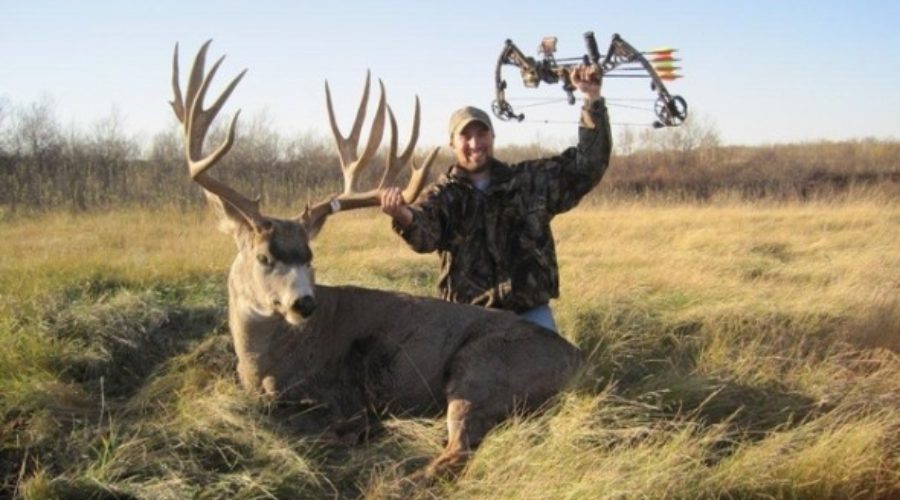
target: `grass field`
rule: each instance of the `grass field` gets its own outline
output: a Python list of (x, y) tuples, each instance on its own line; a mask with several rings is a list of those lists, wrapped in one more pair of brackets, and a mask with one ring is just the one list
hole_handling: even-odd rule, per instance
[[(899, 498), (900, 489), (900, 203), (861, 197), (829, 202), (760, 204), (724, 200), (702, 205), (653, 202), (594, 204), (559, 217), (554, 224), (562, 276), (562, 299), (553, 305), (561, 331), (588, 354), (588, 369), (550, 410), (536, 417), (512, 419), (490, 434), (461, 479), (411, 493), (421, 498)], [(0, 497), (49, 498), (399, 498), (411, 495), (399, 479), (440, 450), (444, 432), (442, 419), (390, 419), (386, 436), (355, 448), (326, 441), (314, 430), (293, 428), (278, 410), (239, 390), (227, 327), (225, 277), (234, 249), (205, 212), (133, 211), (87, 215), (51, 214), (0, 221)], [(415, 255), (390, 233), (387, 219), (373, 212), (333, 216), (313, 246), (320, 283), (353, 284), (432, 295), (438, 262), (434, 255)]]

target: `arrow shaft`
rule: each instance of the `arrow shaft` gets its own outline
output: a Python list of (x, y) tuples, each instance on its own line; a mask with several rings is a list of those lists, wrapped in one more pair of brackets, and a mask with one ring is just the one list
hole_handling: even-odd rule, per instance
[[(613, 72), (618, 71), (624, 71), (628, 72), (629, 71), (634, 72), (641, 71), (645, 71), (645, 68), (641, 67), (619, 67), (612, 70)], [(654, 67), (655, 70), (659, 72), (664, 72), (678, 70), (682, 69), (681, 67), (673, 66), (667, 67)]]

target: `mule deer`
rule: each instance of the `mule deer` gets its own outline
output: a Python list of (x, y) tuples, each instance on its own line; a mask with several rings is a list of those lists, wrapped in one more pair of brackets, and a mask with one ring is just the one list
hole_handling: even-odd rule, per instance
[[(325, 87), (329, 121), (338, 146), (344, 177), (344, 192), (307, 208), (295, 218), (282, 219), (261, 214), (257, 203), (210, 176), (208, 170), (229, 152), (235, 138), (236, 113), (220, 146), (204, 157), (203, 144), (209, 126), (247, 70), (235, 77), (209, 109), (204, 109), (203, 100), (222, 57), (204, 74), (208, 41), (197, 53), (183, 98), (179, 84), (177, 44), (173, 64), (174, 110), (183, 127), (190, 177), (202, 186), (224, 229), (234, 237), (238, 251), (228, 274), (229, 323), (237, 356), (240, 383), (248, 390), (285, 400), (313, 399), (325, 406), (337, 422), (364, 421), (374, 414), (410, 414), (445, 410), (448, 434), (446, 448), (421, 473), (426, 476), (456, 474), (489, 430), (512, 412), (537, 408), (561, 390), (581, 363), (581, 351), (558, 335), (509, 313), (392, 292), (347, 286), (325, 286), (314, 282), (310, 243), (332, 212), (379, 205), (379, 192), (411, 161), (419, 129), (419, 105), (417, 97), (412, 136), (405, 151), (397, 156), (396, 121), (386, 103), (383, 83), (372, 129), (362, 156), (356, 154), (369, 94), (369, 76), (350, 136), (343, 138), (336, 124), (329, 86)], [(360, 193), (360, 176), (375, 154), (382, 137), (386, 110), (390, 120), (391, 139), (380, 187)], [(405, 201), (412, 202), (421, 190), (438, 149), (433, 150), (419, 168), (412, 162), (410, 179), (404, 191)]]

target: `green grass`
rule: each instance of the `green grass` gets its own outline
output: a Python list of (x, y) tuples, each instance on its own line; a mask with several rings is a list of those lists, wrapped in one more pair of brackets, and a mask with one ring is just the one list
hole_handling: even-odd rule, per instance
[[(460, 480), (413, 491), (401, 479), (440, 450), (444, 431), (441, 419), (388, 419), (383, 437), (352, 447), (332, 441), (312, 408), (269, 404), (241, 391), (226, 322), (225, 277), (235, 246), (205, 215), (170, 210), (86, 215), (48, 214), (30, 218), (6, 218), (0, 225), (0, 497), (47, 498), (537, 498), (894, 498), (900, 495), (900, 315), (900, 207), (896, 203), (863, 199), (765, 206), (725, 200), (707, 205), (619, 203), (587, 205), (555, 221), (563, 284), (562, 299), (553, 304), (561, 330), (588, 353), (588, 367), (559, 402), (540, 415), (513, 418), (490, 434)], [(313, 246), (320, 282), (356, 284), (433, 295), (438, 258), (405, 250), (382, 215), (372, 212), (334, 216)]]

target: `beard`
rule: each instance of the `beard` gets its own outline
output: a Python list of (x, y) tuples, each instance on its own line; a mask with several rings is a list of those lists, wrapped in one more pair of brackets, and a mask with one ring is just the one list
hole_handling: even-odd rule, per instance
[(480, 174), (488, 171), (492, 162), (492, 155), (485, 153), (479, 162), (474, 161), (469, 157), (462, 157), (458, 158), (458, 164), (461, 169), (467, 173), (472, 174)]

